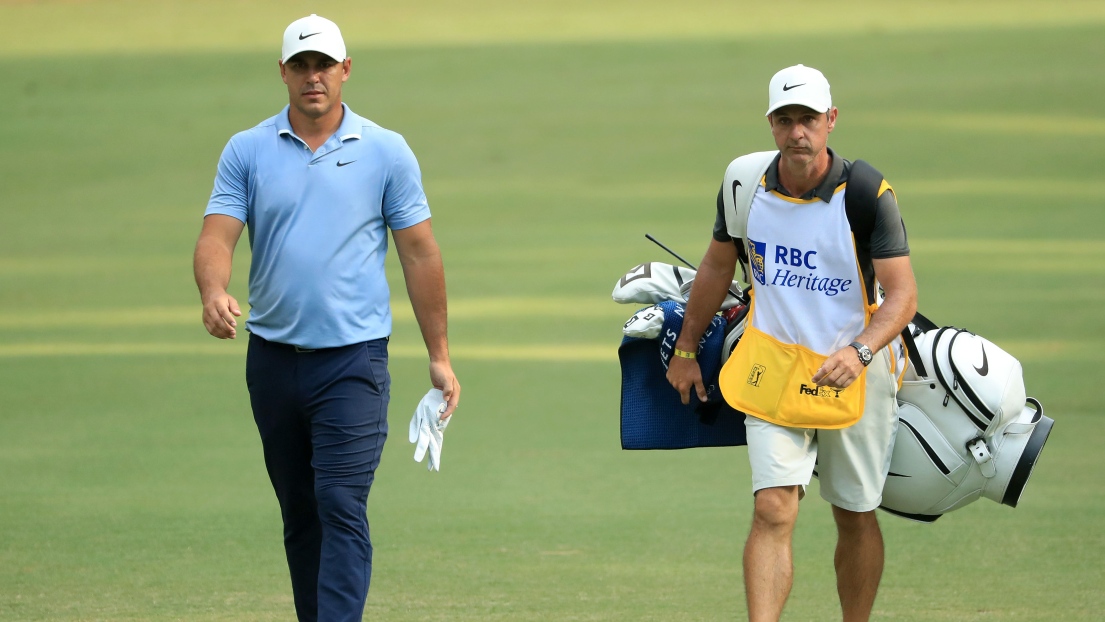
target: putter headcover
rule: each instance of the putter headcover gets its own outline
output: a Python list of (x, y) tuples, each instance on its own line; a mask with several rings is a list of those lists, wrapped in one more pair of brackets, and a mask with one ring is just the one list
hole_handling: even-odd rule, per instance
[(629, 337), (651, 339), (657, 339), (662, 331), (665, 315), (663, 310), (658, 304), (640, 310), (629, 319), (623, 326), (623, 333)]
[[(617, 281), (612, 292), (612, 299), (616, 302), (624, 304), (648, 304), (671, 300), (683, 302), (687, 300), (697, 272), (690, 268), (658, 262), (651, 262), (637, 265), (630, 270)], [(722, 303), (721, 310), (727, 310), (744, 302), (743, 290), (737, 281), (732, 281), (729, 292)]]
[(692, 269), (659, 262), (651, 262), (638, 265), (630, 270), (618, 280), (612, 292), (612, 297), (615, 302), (626, 304), (632, 303), (643, 304), (657, 303), (668, 300), (682, 300), (681, 286), (695, 277), (696, 271)]

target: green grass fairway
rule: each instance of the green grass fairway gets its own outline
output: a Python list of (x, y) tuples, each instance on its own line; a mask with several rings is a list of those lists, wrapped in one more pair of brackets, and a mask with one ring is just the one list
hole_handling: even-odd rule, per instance
[[(740, 558), (752, 502), (745, 449), (623, 453), (618, 443), (619, 326), (633, 311), (608, 299), (616, 278), (640, 261), (669, 259), (642, 236), (648, 231), (695, 262), (708, 244), (720, 176), (733, 156), (773, 146), (764, 119), (766, 84), (774, 70), (800, 61), (825, 71), (842, 114), (830, 142), (844, 157), (868, 159), (894, 184), (909, 230), (923, 311), (937, 322), (969, 327), (1022, 358), (1028, 388), (1058, 423), (1017, 509), (982, 500), (927, 527), (882, 515), (889, 555), (875, 619), (903, 621), (1094, 621), (1105, 611), (1105, 499), (1101, 370), (1105, 367), (1105, 40), (1105, 10), (1099, 2), (814, 3), (745, 12), (723, 3), (612, 2), (432, 3), (417, 11), (398, 4), (273, 2), (0, 1), (0, 25), (17, 36), (0, 44), (6, 111), (0, 118), (0, 620), (294, 620), (277, 506), (267, 479), (244, 385), (244, 343), (218, 342), (205, 334), (191, 274), (191, 255), (219, 154), (230, 135), (276, 113), (287, 101), (275, 64), (283, 25), (311, 10), (334, 17), (349, 35), (354, 65), (344, 98), (357, 112), (405, 135), (419, 157), (448, 271), (454, 363), (464, 386), (462, 405), (447, 435), (441, 474), (412, 462), (406, 423), (427, 385), (425, 357), (394, 260), (389, 266), (394, 302), (392, 434), (368, 507), (376, 553), (366, 619), (391, 621), (743, 620)], [(803, 504), (795, 541), (796, 581), (784, 620), (838, 620), (832, 560), (835, 529), (815, 486)], [(231, 292), (245, 302), (249, 251), (241, 243)]]

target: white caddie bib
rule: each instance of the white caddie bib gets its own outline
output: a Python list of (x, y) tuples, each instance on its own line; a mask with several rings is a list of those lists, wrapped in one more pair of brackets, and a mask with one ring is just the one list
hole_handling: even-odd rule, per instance
[(866, 373), (846, 389), (815, 386), (811, 379), (828, 355), (850, 343), (865, 328), (871, 313), (844, 204), (845, 184), (838, 187), (831, 201), (794, 199), (764, 188), (761, 182), (752, 199), (744, 239), (750, 266), (753, 300), (745, 334), (718, 378), (723, 394), (730, 405), (749, 414), (780, 425), (829, 429), (848, 427), (860, 419), (863, 412)]

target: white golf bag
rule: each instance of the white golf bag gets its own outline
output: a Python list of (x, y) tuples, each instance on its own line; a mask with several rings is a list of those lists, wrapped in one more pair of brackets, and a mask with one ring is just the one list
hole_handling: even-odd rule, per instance
[(899, 426), (881, 507), (890, 513), (928, 523), (983, 496), (1015, 508), (1055, 421), (1044, 414), (1040, 402), (1026, 396), (1020, 362), (987, 340), (964, 330), (948, 327), (922, 331), (912, 324), (906, 330), (912, 368), (898, 393)]

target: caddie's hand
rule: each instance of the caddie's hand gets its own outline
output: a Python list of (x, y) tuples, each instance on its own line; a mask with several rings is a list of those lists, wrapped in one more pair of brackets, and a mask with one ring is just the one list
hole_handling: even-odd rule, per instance
[(205, 327), (212, 336), (222, 339), (234, 339), (236, 335), (236, 317), (241, 317), (241, 311), (235, 298), (224, 291), (206, 297), (203, 302), (203, 322)]
[(846, 346), (831, 354), (812, 378), (812, 382), (820, 386), (828, 386), (843, 389), (848, 387), (862, 374), (864, 367), (860, 360), (857, 350), (851, 346)]
[(451, 362), (447, 361), (431, 361), (429, 368), (429, 373), (432, 386), (441, 391), (448, 405), (446, 411), (440, 415), (440, 419), (445, 420), (449, 418), (459, 403), (461, 387), (451, 367)]
[(668, 368), (666, 377), (670, 384), (679, 392), (682, 403), (686, 405), (690, 403), (690, 392), (694, 389), (700, 401), (705, 402), (707, 398), (700, 367), (697, 360), (672, 356)]

